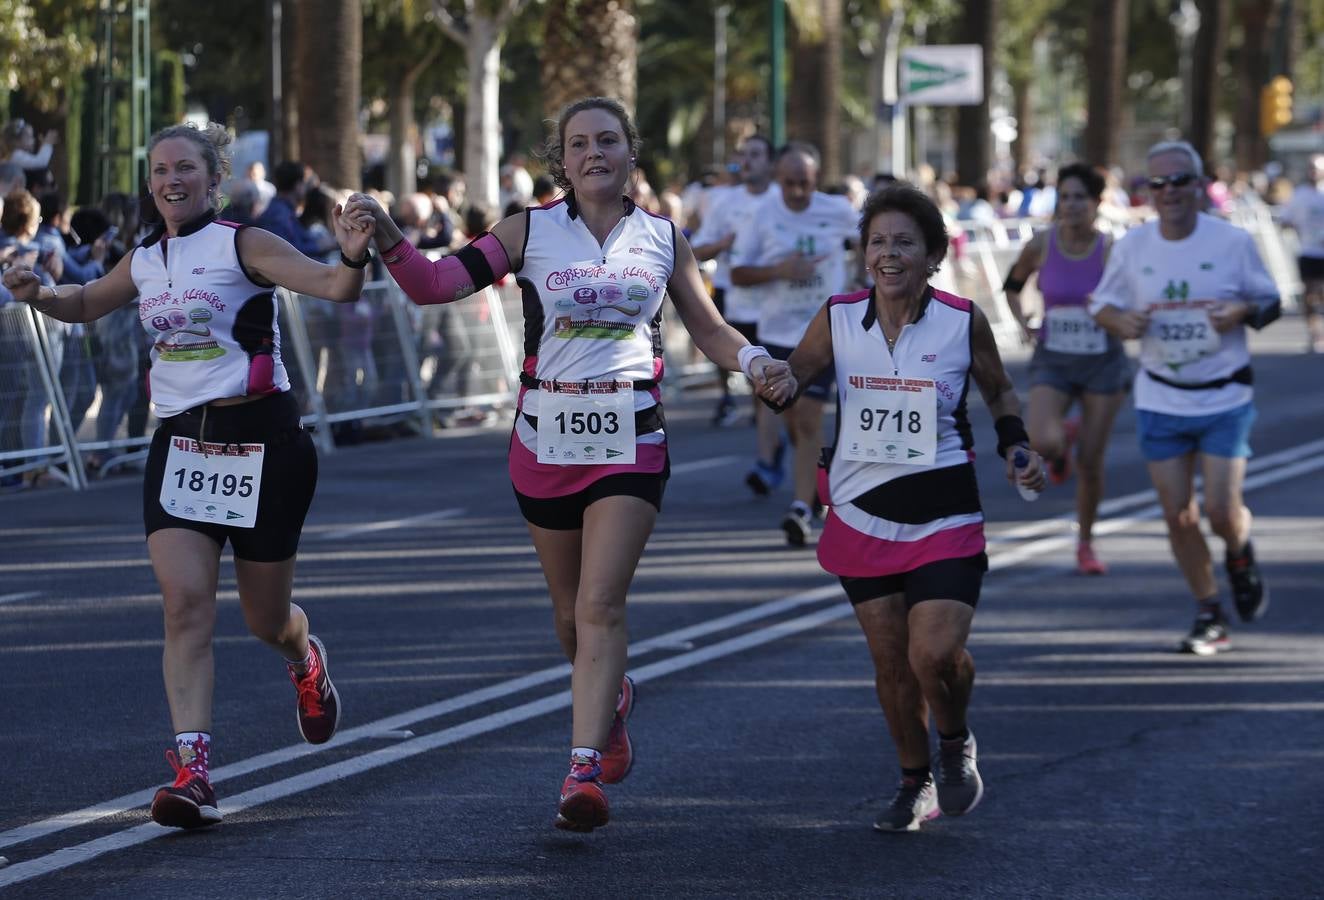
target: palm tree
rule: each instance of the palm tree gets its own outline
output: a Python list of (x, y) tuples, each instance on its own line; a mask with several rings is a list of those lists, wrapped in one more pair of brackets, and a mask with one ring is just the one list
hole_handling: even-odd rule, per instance
[(296, 56), (300, 74), (298, 88), (299, 146), (301, 161), (313, 168), (324, 182), (341, 188), (356, 189), (361, 185), (361, 153), (359, 143), (360, 82), (362, 45), (362, 13), (360, 0), (299, 0), (297, 9)]
[(1088, 107), (1084, 138), (1084, 158), (1095, 164), (1108, 166), (1118, 163), (1122, 92), (1125, 69), (1129, 0), (1092, 0), (1085, 63), (1088, 74)]
[(637, 99), (637, 65), (639, 27), (632, 0), (549, 0), (544, 18), (544, 40), (542, 58), (543, 107), (546, 118), (555, 119), (564, 107), (583, 96), (610, 96), (618, 99), (633, 113)]
[(842, 0), (793, 0), (787, 4), (792, 24), (792, 76), (787, 94), (788, 106), (788, 132), (791, 136), (811, 142), (820, 150), (822, 161), (820, 179), (824, 184), (836, 181), (841, 177), (841, 138)]
[(1187, 100), (1191, 106), (1191, 126), (1188, 138), (1205, 160), (1212, 162), (1216, 155), (1214, 125), (1221, 82), (1218, 70), (1224, 60), (1230, 14), (1229, 0), (1197, 0), (1201, 25), (1194, 44), (1191, 95)]

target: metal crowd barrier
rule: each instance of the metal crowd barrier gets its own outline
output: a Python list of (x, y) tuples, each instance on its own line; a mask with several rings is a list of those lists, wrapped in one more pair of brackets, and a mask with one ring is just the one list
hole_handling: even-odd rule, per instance
[[(522, 353), (522, 298), (513, 280), (458, 303), (418, 308), (390, 278), (367, 283), (359, 302), (340, 304), (277, 290), (284, 363), (303, 406), (303, 421), (324, 453), (332, 451), (343, 430), (381, 425), (434, 437), (444, 414), (473, 408), (490, 420), (515, 406)], [(149, 350), (133, 305), (89, 325), (74, 329), (36, 314), (23, 303), (0, 306), (0, 492), (17, 489), (20, 483), (40, 474), (80, 490), (89, 480), (142, 462), (154, 424), (141, 389)], [(936, 286), (975, 300), (986, 311), (1001, 346), (1018, 347), (1021, 337), (1001, 287), (1007, 271), (1040, 222), (1019, 219), (954, 223), (965, 234), (959, 254), (952, 252), (933, 280)], [(1292, 233), (1279, 230), (1267, 205), (1250, 203), (1238, 207), (1231, 219), (1252, 233), (1289, 310), (1300, 295)], [(698, 353), (668, 303), (664, 307), (665, 391), (669, 394), (715, 379), (716, 368)], [(1022, 298), (1032, 310), (1037, 299), (1029, 286)]]

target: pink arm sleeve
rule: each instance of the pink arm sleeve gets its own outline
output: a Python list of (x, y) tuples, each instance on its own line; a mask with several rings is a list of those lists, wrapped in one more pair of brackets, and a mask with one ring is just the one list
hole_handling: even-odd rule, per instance
[(402, 241), (382, 256), (392, 276), (410, 299), (421, 305), (452, 302), (466, 297), (493, 284), (510, 272), (510, 264), (503, 245), (495, 236), (485, 232), (456, 253), (434, 262), (427, 259), (407, 240)]

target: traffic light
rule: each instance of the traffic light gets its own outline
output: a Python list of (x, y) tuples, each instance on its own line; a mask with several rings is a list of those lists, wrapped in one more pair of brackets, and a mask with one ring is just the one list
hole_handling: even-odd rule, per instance
[(1280, 75), (1274, 78), (1262, 88), (1260, 112), (1260, 129), (1263, 136), (1267, 137), (1292, 123), (1293, 119), (1293, 84), (1288, 77)]

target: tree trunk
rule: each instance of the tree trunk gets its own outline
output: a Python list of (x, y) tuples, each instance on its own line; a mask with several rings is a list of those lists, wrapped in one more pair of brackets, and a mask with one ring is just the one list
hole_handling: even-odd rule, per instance
[(1110, 166), (1119, 163), (1119, 143), (1123, 81), (1125, 73), (1126, 43), (1128, 28), (1129, 0), (1093, 0), (1090, 16), (1089, 33), (1091, 37), (1086, 49), (1086, 69), (1088, 73), (1087, 119), (1084, 137), (1084, 158), (1093, 165)]
[(959, 181), (963, 184), (977, 186), (987, 183), (991, 154), (990, 116), (990, 94), (992, 89), (995, 54), (995, 25), (999, 0), (985, 0), (968, 4), (960, 27), (962, 43), (977, 44), (983, 48), (983, 99), (979, 105), (958, 107), (957, 142), (957, 169)]
[(399, 199), (417, 190), (417, 167), (416, 144), (418, 133), (414, 112), (414, 102), (415, 86), (419, 72), (416, 68), (408, 72), (393, 86), (389, 114), (389, 148), (386, 184), (387, 189)]
[(1216, 137), (1217, 97), (1220, 93), (1219, 69), (1224, 57), (1227, 40), (1229, 12), (1229, 0), (1198, 0), (1197, 4), (1201, 15), (1201, 26), (1196, 36), (1193, 50), (1191, 95), (1188, 99), (1191, 105), (1191, 132), (1187, 137), (1210, 168), (1217, 158), (1215, 143)]
[(465, 138), (463, 169), (469, 196), (484, 203), (492, 209), (498, 209), (499, 183), (498, 176), (500, 137), (499, 133), (498, 104), (500, 52), (500, 34), (498, 23), (491, 17), (475, 14), (470, 20), (466, 54), (468, 82), (465, 116)]
[(813, 143), (821, 155), (820, 183), (827, 184), (838, 181), (841, 176), (841, 107), (840, 98), (842, 55), (842, 0), (817, 0), (812, 28), (792, 19), (792, 78), (788, 88), (788, 136)]
[(299, 141), (300, 159), (317, 173), (324, 183), (339, 188), (358, 189), (361, 184), (361, 153), (359, 144), (360, 64), (362, 49), (362, 13), (359, 0), (300, 0), (299, 68), (301, 74), (298, 99), (300, 116)]
[(1013, 173), (1017, 174), (1025, 172), (1030, 166), (1030, 150), (1032, 143), (1033, 111), (1031, 84), (1030, 79), (1017, 78), (1010, 83), (1013, 95), (1013, 115), (1017, 124), (1017, 136), (1011, 145)]
[(1261, 89), (1271, 78), (1269, 52), (1271, 28), (1278, 20), (1281, 8), (1281, 0), (1241, 3), (1239, 14), (1243, 37), (1237, 68), (1238, 101), (1236, 106), (1234, 151), (1238, 170), (1251, 171), (1261, 168), (1268, 159), (1268, 144), (1260, 131)]
[(274, 0), (282, 6), (281, 57), (282, 94), (281, 98), (279, 151), (279, 155), (271, 155), (268, 161), (269, 170), (283, 160), (296, 160), (300, 158), (299, 126), (299, 109), (298, 100), (301, 84), (299, 54), (302, 42), (299, 37), (302, 16), (297, 0)]

